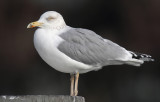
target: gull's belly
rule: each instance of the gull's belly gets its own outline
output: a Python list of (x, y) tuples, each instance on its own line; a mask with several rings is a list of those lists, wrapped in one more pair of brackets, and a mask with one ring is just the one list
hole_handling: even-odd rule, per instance
[(58, 50), (57, 47), (57, 46), (64, 40), (57, 35), (54, 35), (54, 37), (52, 36), (45, 36), (38, 34), (35, 33), (34, 38), (34, 44), (37, 51), (43, 60), (52, 67), (57, 70), (61, 72), (68, 73), (74, 73), (78, 72), (83, 73), (87, 72), (92, 69), (92, 66), (84, 64), (80, 62), (74, 60), (67, 56), (63, 53)]
[(42, 50), (38, 50), (37, 48), (37, 50), (42, 59), (48, 64), (55, 69), (62, 72), (69, 73), (73, 73), (77, 71), (78, 71), (78, 70), (77, 66), (75, 66), (66, 59), (64, 57), (63, 59), (61, 53), (57, 50), (59, 49), (54, 48), (56, 49), (46, 50), (47, 49)]

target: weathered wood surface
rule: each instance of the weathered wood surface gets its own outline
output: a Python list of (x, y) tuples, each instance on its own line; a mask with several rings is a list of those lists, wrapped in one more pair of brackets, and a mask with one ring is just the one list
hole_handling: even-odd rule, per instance
[(4, 95), (0, 96), (0, 102), (85, 102), (85, 101), (84, 97), (78, 96), (70, 96), (56, 95), (58, 96), (50, 95), (31, 95), (17, 96), (9, 96), (5, 95), (3, 96)]

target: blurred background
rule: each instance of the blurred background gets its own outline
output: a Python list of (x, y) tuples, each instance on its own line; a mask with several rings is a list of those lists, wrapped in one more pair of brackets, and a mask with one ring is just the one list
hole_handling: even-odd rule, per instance
[(32, 29), (25, 29), (30, 22), (38, 20), (41, 14), (47, 11), (56, 11), (62, 14), (68, 26), (85, 28), (93, 30), (98, 34), (119, 44), (129, 50), (151, 54), (156, 61), (143, 64), (141, 67), (135, 67), (126, 65), (118, 66), (108, 66), (103, 68), (102, 70), (89, 72), (89, 73), (80, 75), (79, 86), (79, 95), (84, 96), (87, 102), (160, 102), (160, 57), (160, 7), (160, 0), (0, 0), (0, 75), (0, 95), (69, 95), (70, 89), (70, 75), (59, 72), (49, 66), (40, 58), (33, 45), (33, 35), (36, 28)]

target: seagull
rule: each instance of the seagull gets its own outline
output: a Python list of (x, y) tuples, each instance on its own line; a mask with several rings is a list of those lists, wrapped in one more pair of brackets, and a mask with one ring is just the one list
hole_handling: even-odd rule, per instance
[(124, 48), (115, 43), (110, 40), (102, 38), (101, 36), (90, 30), (81, 28), (74, 28), (66, 25), (66, 24), (61, 14), (55, 11), (47, 11), (41, 15), (38, 21), (32, 22), (28, 24), (27, 28), (31, 28), (38, 27), (35, 32), (34, 35), (34, 44), (35, 48), (42, 59), (49, 65), (58, 71), (65, 73), (70, 73), (71, 76), (70, 81), (71, 79), (70, 94), (72, 96), (77, 96), (78, 94), (78, 84), (79, 74), (88, 73), (86, 72), (92, 71), (96, 71), (100, 69), (104, 66), (113, 65), (119, 65), (126, 64), (135, 66), (139, 66), (145, 62), (143, 61), (152, 61), (155, 59), (152, 59), (150, 55), (138, 53), (131, 51), (127, 50)]

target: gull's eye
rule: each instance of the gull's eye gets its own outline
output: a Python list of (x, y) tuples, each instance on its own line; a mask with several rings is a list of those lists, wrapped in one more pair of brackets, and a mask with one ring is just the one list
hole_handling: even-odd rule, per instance
[(48, 18), (47, 16), (47, 21), (53, 20), (54, 18), (55, 17), (49, 16)]

